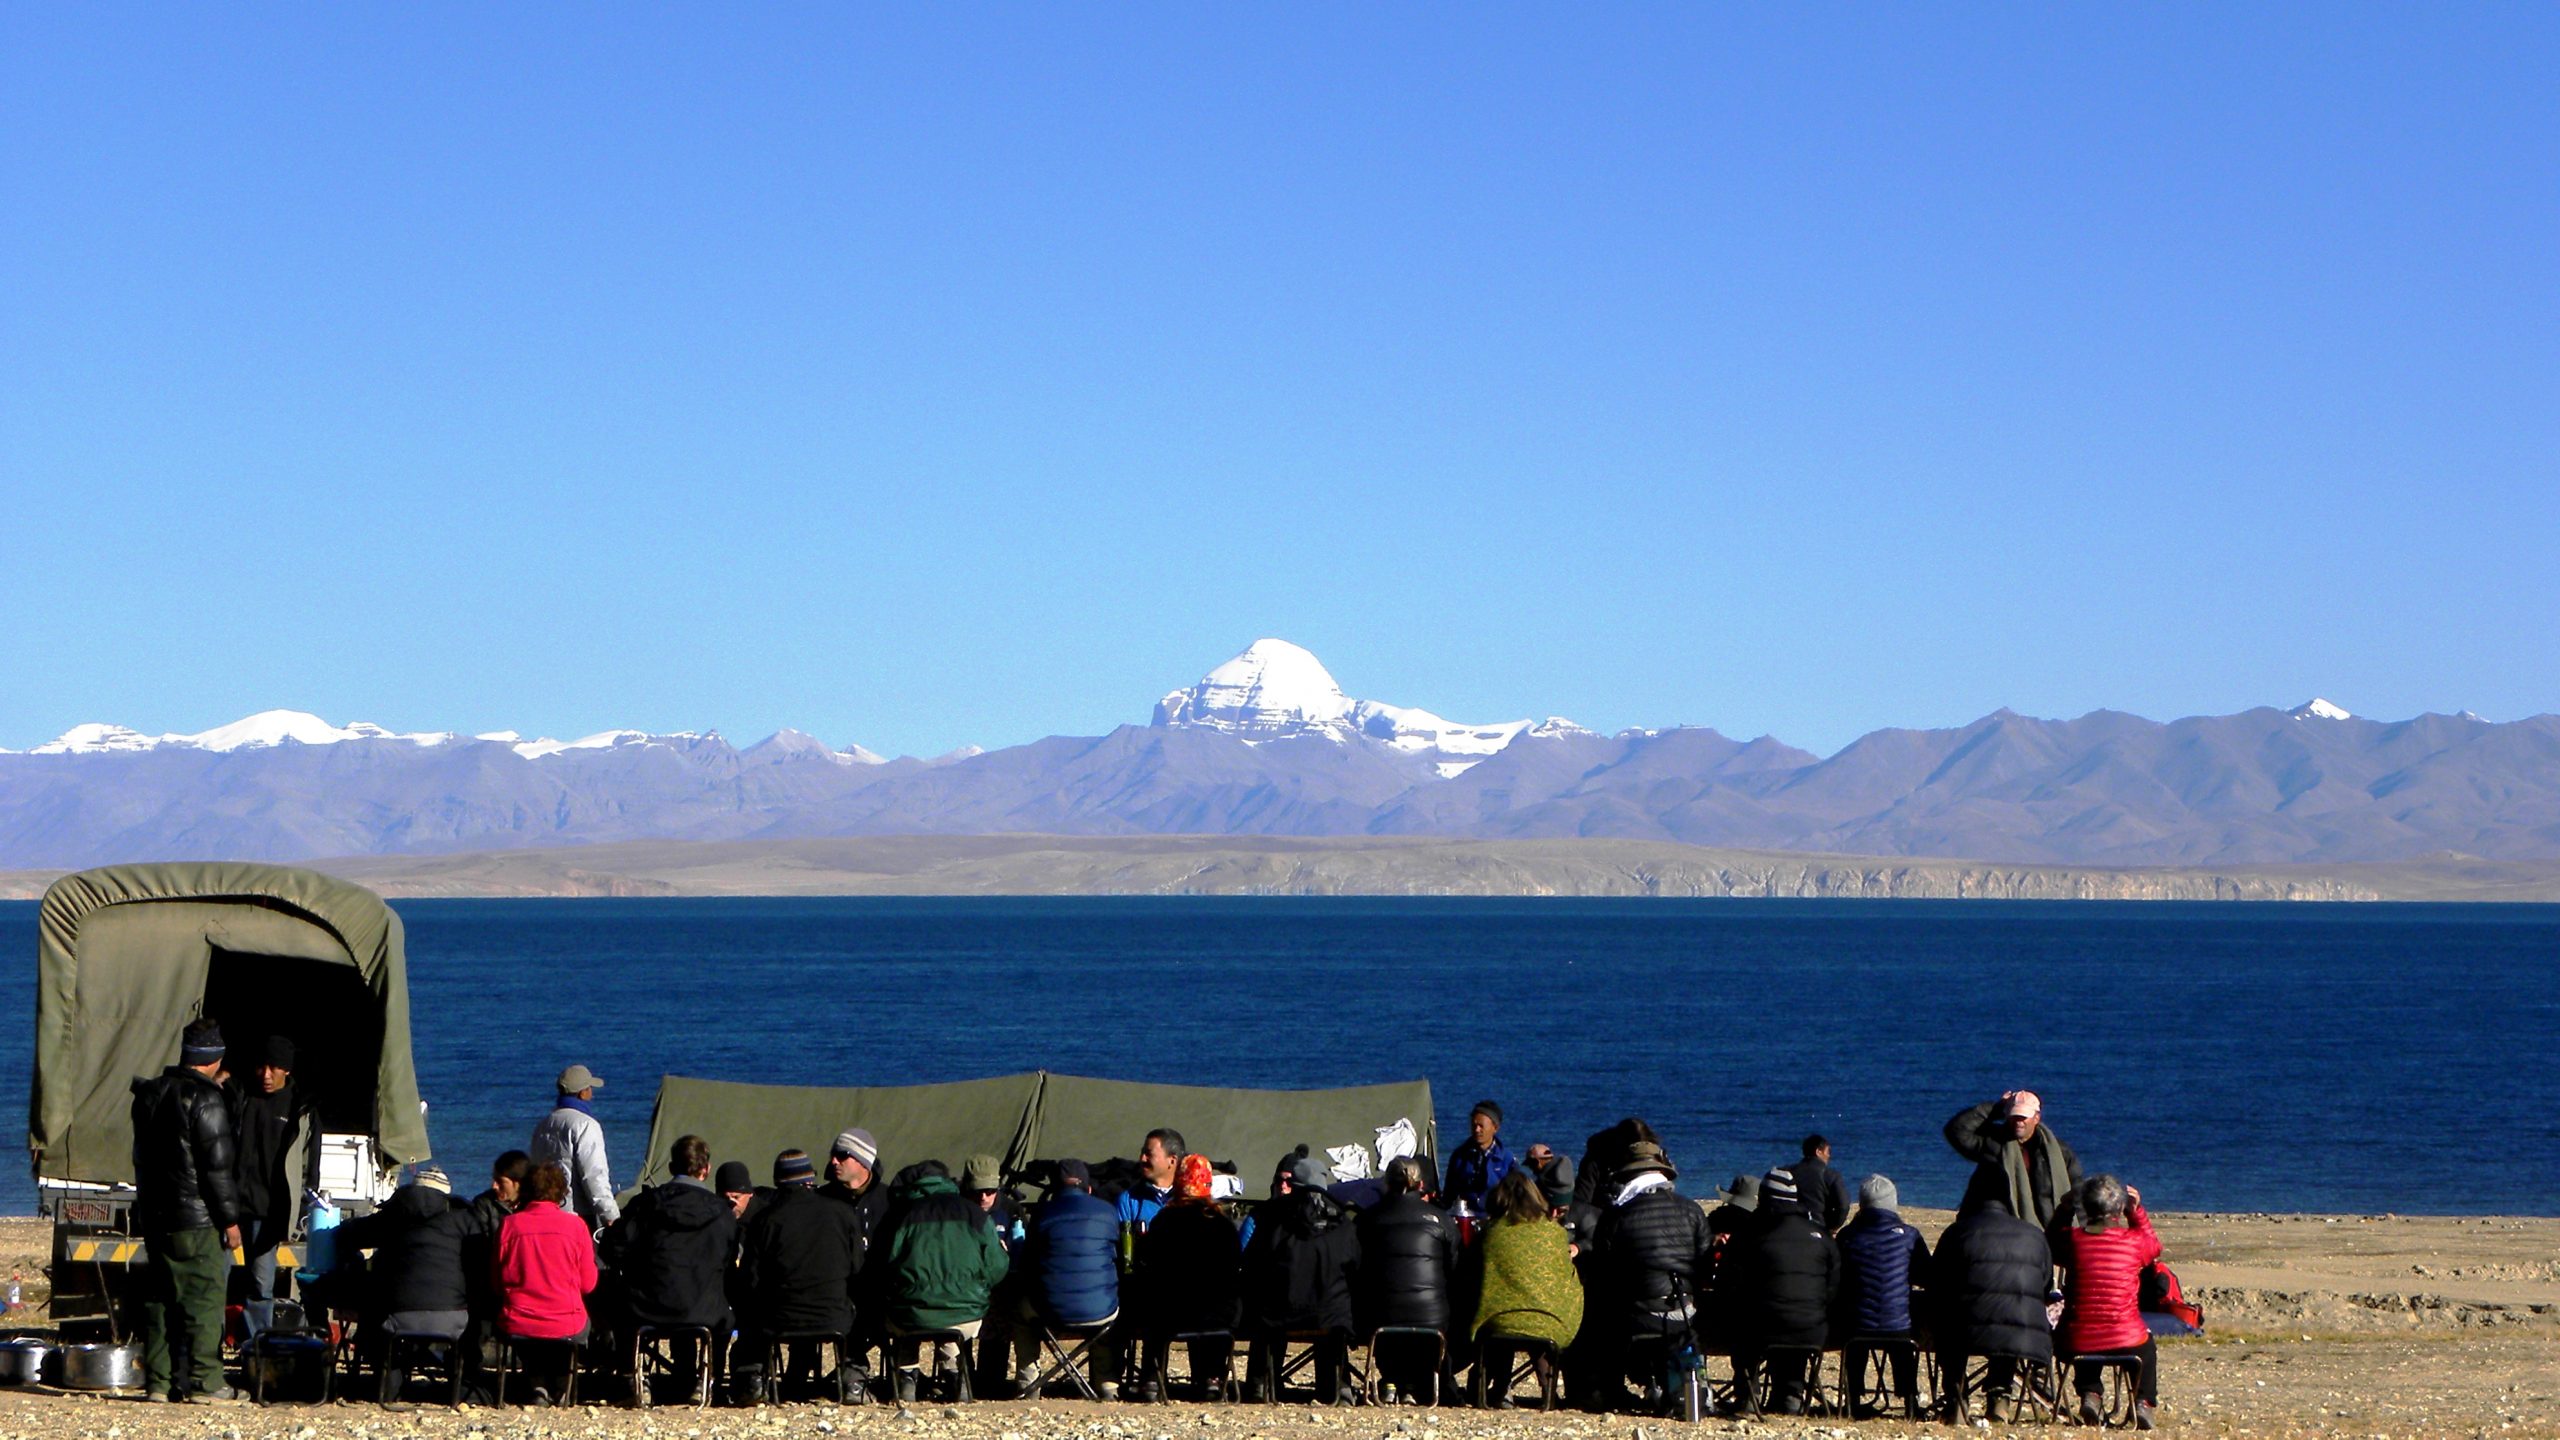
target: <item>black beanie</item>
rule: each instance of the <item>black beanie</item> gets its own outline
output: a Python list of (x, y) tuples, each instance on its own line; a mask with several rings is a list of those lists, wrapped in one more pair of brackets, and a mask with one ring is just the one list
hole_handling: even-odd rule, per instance
[(1470, 1117), (1479, 1112), (1489, 1117), (1499, 1129), (1503, 1123), (1503, 1112), (1498, 1102), (1490, 1099), (1477, 1101), (1471, 1108)]

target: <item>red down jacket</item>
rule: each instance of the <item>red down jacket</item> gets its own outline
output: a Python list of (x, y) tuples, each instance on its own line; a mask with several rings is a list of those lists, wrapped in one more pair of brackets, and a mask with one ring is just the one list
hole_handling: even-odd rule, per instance
[(2142, 1270), (2163, 1251), (2144, 1210), (2137, 1202), (2129, 1208), (2130, 1228), (2093, 1232), (2076, 1227), (2066, 1232), (2068, 1251), (2062, 1258), (2066, 1267), (2064, 1311), (2056, 1337), (2058, 1351), (2072, 1355), (2138, 1349), (2151, 1335), (2139, 1309)]

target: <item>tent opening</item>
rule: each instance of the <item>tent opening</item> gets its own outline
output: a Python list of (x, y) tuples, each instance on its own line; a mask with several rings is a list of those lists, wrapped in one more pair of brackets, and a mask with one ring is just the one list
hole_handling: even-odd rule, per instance
[(227, 950), (216, 946), (210, 956), (203, 1011), (219, 1023), (232, 1056), (231, 1068), (243, 1085), (256, 1085), (254, 1068), (267, 1036), (281, 1034), (293, 1041), (297, 1054), (293, 1083), (314, 1108), (321, 1130), (362, 1134), (373, 1130), (377, 1079), (383, 1041), (381, 1007), (356, 968), (346, 963)]

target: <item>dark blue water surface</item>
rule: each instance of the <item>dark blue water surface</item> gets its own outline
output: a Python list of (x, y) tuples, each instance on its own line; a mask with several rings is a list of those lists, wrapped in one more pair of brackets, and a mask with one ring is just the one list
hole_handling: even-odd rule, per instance
[[(1314, 1088), (1426, 1076), (1433, 1083), (1444, 1150), (1461, 1139), (1469, 1102), (1498, 1096), (1515, 1150), (1538, 1138), (1577, 1155), (1585, 1135), (1629, 1113), (1659, 1128), (1691, 1194), (1792, 1158), (1806, 1131), (1829, 1135), (1843, 1171), (1892, 1175), (1908, 1204), (1952, 1205), (1969, 1171), (1938, 1137), (1951, 1113), (2019, 1085), (2043, 1093), (2049, 1121), (2091, 1168), (2121, 1172), (2162, 1209), (2560, 1214), (2560, 907), (1919, 902), (1120, 899), (405, 901), (416, 1057), (438, 1156), (462, 1178), (528, 1135), (563, 1064), (585, 1061), (609, 1080), (598, 1101), (620, 1180), (636, 1175), (660, 1074), (830, 1086), (938, 1081), (1038, 1068), (1138, 1081)], [(31, 1049), (36, 905), (0, 903), (0, 1105), (22, 1114)], [(0, 1212), (31, 1209), (31, 1181), (13, 1166), (0, 1180)]]

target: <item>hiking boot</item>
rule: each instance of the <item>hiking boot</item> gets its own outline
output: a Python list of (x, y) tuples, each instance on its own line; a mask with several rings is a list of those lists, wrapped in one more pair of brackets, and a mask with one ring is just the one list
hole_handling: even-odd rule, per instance
[(1994, 1424), (2005, 1423), (2012, 1417), (2012, 1402), (2007, 1392), (1993, 1391), (1986, 1395), (1983, 1406), (1983, 1417)]
[(2135, 1408), (2134, 1422), (2135, 1428), (2140, 1431), (2152, 1431), (2155, 1427), (2154, 1405), (2148, 1402), (2139, 1402)]
[(170, 1393), (163, 1391), (149, 1391), (143, 1398), (146, 1403), (159, 1404), (173, 1403), (175, 1398)]
[(902, 1405), (911, 1405), (917, 1401), (920, 1376), (918, 1369), (901, 1368), (896, 1372), (894, 1395), (897, 1402)]
[(2104, 1420), (2101, 1397), (2097, 1392), (2080, 1394), (2077, 1415), (2081, 1424), (2094, 1427), (2103, 1426)]
[(204, 1404), (215, 1404), (237, 1402), (246, 1398), (241, 1392), (225, 1383), (190, 1393), (187, 1397), (187, 1403)]
[(1108, 1402), (1117, 1401), (1121, 1395), (1121, 1388), (1116, 1381), (1105, 1380), (1096, 1384), (1096, 1394), (1102, 1400)]

